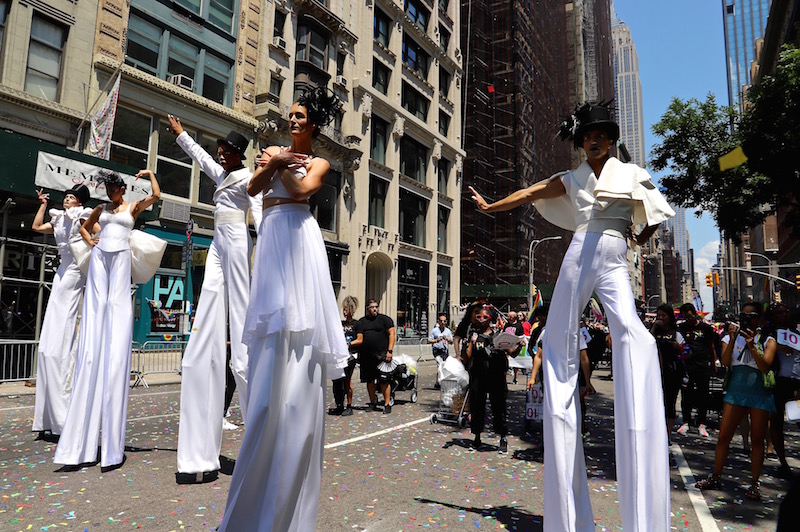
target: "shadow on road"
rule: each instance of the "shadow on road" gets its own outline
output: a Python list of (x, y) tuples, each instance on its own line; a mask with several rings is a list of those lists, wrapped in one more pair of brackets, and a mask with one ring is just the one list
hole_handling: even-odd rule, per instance
[(474, 514), (482, 519), (489, 517), (493, 518), (499, 522), (507, 530), (513, 530), (521, 532), (540, 532), (543, 530), (542, 523), (542, 516), (529, 513), (523, 510), (509, 506), (503, 506), (488, 508), (482, 508), (467, 506), (461, 506), (456, 504), (443, 502), (419, 497), (415, 497), (416, 500), (423, 503), (430, 503)]

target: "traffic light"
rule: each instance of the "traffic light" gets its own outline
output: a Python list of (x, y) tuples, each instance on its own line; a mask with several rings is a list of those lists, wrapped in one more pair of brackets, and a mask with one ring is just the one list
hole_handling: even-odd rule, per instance
[(796, 288), (799, 292), (800, 290), (800, 275), (796, 275)]
[(719, 275), (718, 271), (713, 273), (714, 285), (719, 286)]
[(713, 280), (712, 275), (713, 274), (709, 273), (707, 274), (706, 275), (706, 286), (708, 287), (712, 287), (713, 285)]

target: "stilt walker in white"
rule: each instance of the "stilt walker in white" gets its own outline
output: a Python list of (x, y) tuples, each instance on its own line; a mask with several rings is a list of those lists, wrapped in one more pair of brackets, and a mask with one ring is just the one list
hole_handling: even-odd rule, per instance
[(66, 192), (63, 202), (64, 210), (50, 209), (50, 222), (44, 222), (44, 214), (47, 209), (49, 195), (38, 189), (37, 194), (41, 203), (31, 228), (38, 233), (54, 235), (60, 258), (60, 264), (55, 274), (41, 330), (37, 351), (36, 393), (32, 431), (41, 432), (40, 437), (45, 437), (45, 431), (54, 436), (61, 434), (67, 412), (72, 386), (78, 335), (76, 326), (86, 278), (77, 265), (68, 244), (81, 238), (80, 225), (91, 215), (91, 209), (84, 207), (90, 196), (89, 189), (84, 185), (76, 185)]
[[(129, 391), (133, 318), (131, 292), (131, 254), (129, 240), (135, 221), (139, 214), (155, 203), (160, 198), (160, 188), (152, 171), (142, 170), (135, 177), (149, 177), (152, 191), (146, 198), (129, 203), (123, 199), (127, 186), (117, 172), (105, 171), (98, 180), (105, 188), (111, 202), (95, 208), (80, 229), (84, 241), (92, 247), (83, 306), (73, 391), (63, 431), (56, 450), (54, 462), (65, 466), (64, 470), (72, 470), (96, 461), (99, 435), (102, 423), (101, 458), (101, 471), (111, 471), (124, 463), (124, 447)], [(100, 227), (99, 240), (95, 243), (90, 232), (99, 223)]]
[(178, 118), (168, 114), (171, 132), (177, 135), (176, 142), (217, 185), (213, 197), (215, 205), (214, 236), (206, 258), (203, 282), (192, 329), (182, 362), (182, 377), (176, 481), (181, 484), (211, 482), (218, 476), (224, 413), (225, 372), (228, 323), (230, 332), (231, 362), (243, 420), (247, 421), (248, 383), (247, 379), (248, 355), (242, 336), (250, 289), (250, 257), (252, 241), (247, 224), (247, 211), (251, 211), (257, 229), (261, 221), (261, 197), (252, 198), (246, 193), (253, 172), (242, 165), (249, 141), (242, 135), (232, 130), (225, 139), (217, 139), (219, 164), (184, 130)]
[(251, 294), (244, 334), (250, 355), (249, 380), (251, 384), (246, 430), (233, 475), (221, 530), (232, 532), (245, 531), (305, 532), (315, 530), (319, 503), (324, 439), (325, 393), (327, 379), (343, 377), (349, 355), (331, 282), (325, 247), (318, 224), (310, 212), (308, 199), (323, 186), (330, 163), (312, 154), (312, 137), (338, 113), (338, 98), (319, 88), (304, 94), (289, 110), (289, 131), (293, 139), (291, 148), (268, 147), (262, 154), (248, 192), (254, 195), (264, 190), (264, 217), (258, 234)]
[[(670, 530), (670, 505), (668, 451), (658, 357), (655, 341), (637, 316), (627, 265), (627, 235), (637, 244), (644, 244), (662, 222), (675, 215), (645, 171), (636, 165), (623, 163), (609, 153), (620, 133), (607, 106), (584, 104), (562, 124), (561, 139), (572, 139), (576, 148), (583, 147), (588, 160), (574, 170), (565, 172), (489, 204), (470, 186), (477, 207), (486, 212), (509, 210), (524, 203), (534, 202), (537, 210), (552, 224), (575, 232), (565, 256), (553, 294), (543, 348), (545, 397), (544, 420), (545, 459), (544, 530), (549, 532), (594, 531), (580, 428), (580, 406), (577, 383), (580, 366), (578, 340), (580, 315), (594, 290), (605, 308), (614, 345), (614, 377), (617, 480), (622, 523), (626, 532), (664, 532)], [(644, 229), (634, 236), (632, 224), (644, 224)]]

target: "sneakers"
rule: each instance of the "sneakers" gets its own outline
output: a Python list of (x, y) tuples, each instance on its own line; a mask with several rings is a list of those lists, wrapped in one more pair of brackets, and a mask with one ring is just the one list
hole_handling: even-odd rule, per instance
[(701, 436), (705, 438), (709, 438), (710, 437), (705, 425), (706, 424), (700, 424), (698, 428), (698, 431)]
[(480, 436), (481, 435), (476, 435), (472, 443), (472, 449), (475, 450), (480, 450), (482, 446), (482, 442)]
[(499, 453), (507, 453), (508, 449), (507, 439), (503, 435), (500, 439), (498, 450)]
[(685, 435), (688, 431), (689, 429), (689, 425), (688, 423), (684, 423), (677, 429), (677, 433), (681, 435)]
[(228, 421), (227, 419), (223, 418), (222, 423), (222, 429), (225, 430), (238, 430), (239, 428), (238, 426)]
[(348, 405), (349, 406), (345, 407), (341, 414), (341, 416), (351, 416), (353, 415), (353, 411), (352, 406)]
[(392, 410), (392, 406), (390, 405), (385, 405), (384, 409), (383, 410), (383, 414), (390, 414)]

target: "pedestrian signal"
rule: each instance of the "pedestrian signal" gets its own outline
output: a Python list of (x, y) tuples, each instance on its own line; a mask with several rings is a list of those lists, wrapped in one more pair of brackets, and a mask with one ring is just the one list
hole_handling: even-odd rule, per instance
[(712, 275), (713, 274), (709, 273), (707, 274), (706, 275), (706, 285), (707, 287), (711, 287), (713, 286), (713, 282)]

